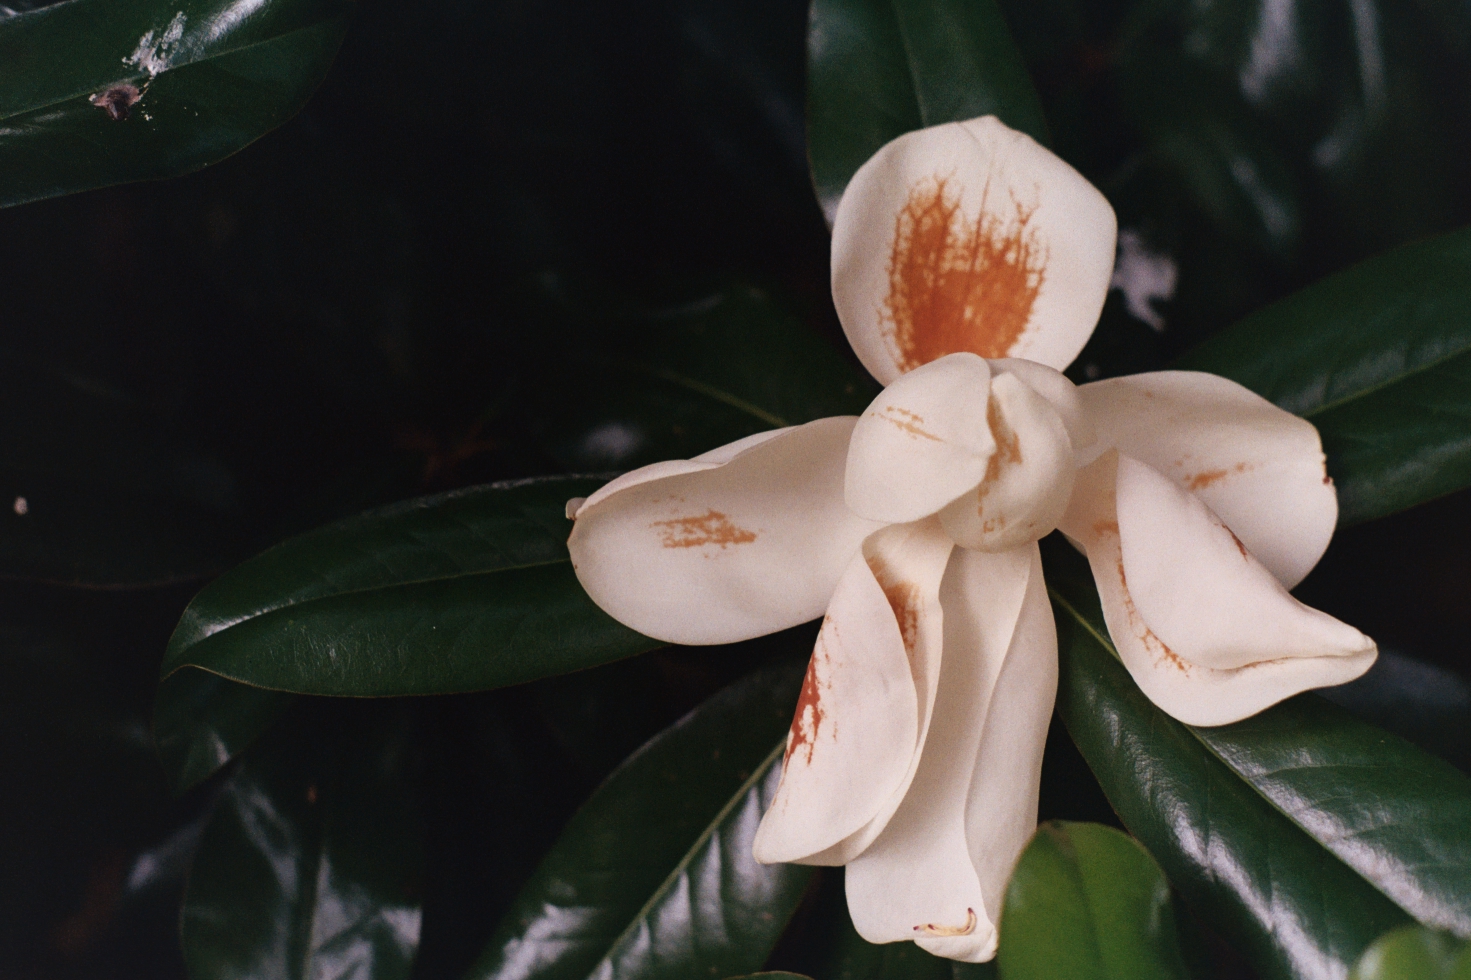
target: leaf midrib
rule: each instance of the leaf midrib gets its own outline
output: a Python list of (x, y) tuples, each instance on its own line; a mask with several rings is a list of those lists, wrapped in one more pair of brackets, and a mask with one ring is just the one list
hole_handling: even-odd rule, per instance
[(684, 855), (610, 945), (607, 951), (593, 968), (589, 976), (596, 975), (600, 967), (619, 951), (638, 926), (669, 893), (684, 872), (736, 806), (742, 803), (753, 787), (766, 778), (775, 762), (785, 751), (784, 739), (770, 752), (741, 785), (686, 851)]
[(1358, 389), (1349, 394), (1301, 413), (1301, 417), (1309, 419), (1402, 383), (1417, 376), (1434, 370), (1448, 362), (1471, 354), (1471, 340), (1466, 345), (1455, 351), (1418, 365), (1411, 369), (1363, 388)]

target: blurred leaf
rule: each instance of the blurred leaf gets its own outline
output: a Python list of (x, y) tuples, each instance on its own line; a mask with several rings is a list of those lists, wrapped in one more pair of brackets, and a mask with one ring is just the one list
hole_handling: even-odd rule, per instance
[(808, 143), (814, 187), (830, 223), (843, 191), (856, 170), (885, 144), (907, 131), (992, 114), (1046, 144), (1050, 139), (1040, 103), (996, 0), (814, 0), (810, 9), (808, 36)]
[(761, 978), (767, 978), (767, 980), (813, 980), (801, 974), (792, 973), (783, 971), (773, 971), (750, 974), (741, 977), (729, 978), (729, 980), (761, 980)]
[(558, 460), (576, 471), (633, 467), (672, 458), (687, 458), (757, 432), (831, 416), (860, 414), (879, 390), (877, 385), (792, 313), (778, 296), (761, 287), (736, 283), (674, 307), (633, 312), (560, 366), (561, 375), (544, 386), (556, 396), (543, 410), (552, 419), (545, 440)]
[(1320, 696), (1378, 727), (1387, 730), (1448, 761), (1464, 772), (1471, 771), (1471, 685), (1455, 673), (1381, 645), (1378, 658), (1368, 672), (1350, 683), (1318, 691)]
[(356, 517), (284, 542), (217, 579), (191, 602), (170, 642), (161, 673), (165, 680), (183, 667), (198, 667), (237, 682), (279, 691), (344, 696), (375, 696), (463, 692), (516, 684), (632, 655), (661, 645), (616, 623), (592, 603), (575, 578), (565, 543), (571, 524), (563, 515), (567, 499), (592, 493), (604, 480), (569, 476), (496, 484), (406, 502)]
[(1445, 933), (1417, 926), (1396, 929), (1377, 940), (1365, 953), (1350, 975), (1349, 980), (1471, 980), (1471, 946)]
[(129, 396), (83, 377), (4, 357), (0, 367), (0, 508), (0, 577), (89, 586), (145, 586), (198, 578), (217, 572), (226, 561), (232, 539), (226, 522), (234, 507), (234, 484), (230, 473), (216, 461), (180, 447), (149, 421)]
[(344, 0), (72, 0), (42, 9), (0, 19), (0, 177), (0, 207), (123, 182), (185, 174), (230, 155), (294, 115), (324, 76), (340, 44), (353, 4)]
[(175, 793), (179, 795), (211, 775), (248, 746), (280, 717), (297, 696), (237, 683), (205, 670), (189, 667), (175, 671), (160, 683), (155, 701), (153, 724), (155, 745)]
[(486, 980), (581, 978), (591, 975), (642, 978), (725, 976), (760, 967), (780, 936), (812, 873), (800, 865), (756, 865), (751, 853), (753, 834), (779, 783), (785, 732), (803, 675), (794, 662), (762, 670), (726, 689), (644, 746), (615, 771), (572, 820), (522, 892), (469, 976)]
[(1168, 882), (1147, 852), (1127, 835), (1103, 825), (1054, 821), (1042, 825), (1020, 857), (1008, 884), (1002, 916), (1006, 929), (997, 957), (1002, 980), (1143, 980), (1147, 978), (1188, 979), (1176, 932)]
[(1340, 523), (1353, 523), (1392, 513), (1471, 484), (1471, 293), (1471, 229), (1394, 250), (1332, 276), (1250, 316), (1186, 356), (1177, 366), (1230, 377), (1318, 426), (1339, 493)]
[(1067, 546), (1054, 541), (1043, 551), (1058, 624), (1061, 672), (1057, 709), (1125, 826), (1148, 848), (1183, 897), (1267, 979), (1342, 977), (1377, 936), (1410, 920), (1406, 913), (1321, 845), (1221, 761), (1193, 730), (1162, 713), (1139, 689), (1111, 649), (1087, 563)]
[(408, 977), (418, 944), (420, 923), (421, 826), (411, 774), (413, 743), (407, 719), (397, 705), (334, 705), (326, 724), (285, 725), (253, 749), (224, 788), (199, 843), (182, 912), (182, 945), (192, 980), (249, 976), (313, 980), (365, 977), (383, 980)]

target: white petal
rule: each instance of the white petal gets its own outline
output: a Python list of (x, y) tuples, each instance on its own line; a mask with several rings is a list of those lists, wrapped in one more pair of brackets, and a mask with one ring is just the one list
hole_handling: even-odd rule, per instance
[(1016, 376), (1008, 372), (993, 378), (986, 419), (997, 446), (979, 485), (939, 511), (942, 523), (954, 541), (964, 547), (995, 552), (1012, 549), (1041, 538), (1053, 530), (1068, 507), (1075, 474), (1074, 454), (1066, 426), (1050, 403)]
[(967, 350), (989, 358), (1020, 357), (1061, 369), (1072, 361), (1092, 333), (1108, 289), (1115, 252), (1116, 218), (1106, 199), (1070, 166), (1023, 134), (989, 116), (910, 132), (885, 145), (857, 171), (839, 203), (832, 236), (832, 285), (835, 304), (847, 336), (864, 365), (884, 385), (906, 371), (950, 353)]
[(1200, 497), (1240, 537), (1252, 554), (1288, 588), (1294, 587), (1320, 559), (1337, 524), (1336, 492), (1326, 473), (1320, 440), (1314, 425), (1279, 408), (1233, 381), (1200, 372), (1166, 371), (1104, 380), (1082, 386), (1078, 391), (1098, 431), (1098, 452), (1111, 447), (1146, 463)]
[(1018, 623), (991, 698), (966, 811), (967, 839), (988, 910), (999, 911), (1015, 863), (1036, 830), (1042, 760), (1058, 683), (1057, 639), (1054, 616), (1045, 585), (1039, 553), (1033, 545), (1031, 573)]
[(783, 629), (821, 616), (843, 572), (862, 540), (879, 525), (854, 516), (842, 500), (842, 478), (853, 418), (825, 419), (781, 431), (721, 463), (682, 461), (656, 464), (626, 475), (594, 494), (580, 509), (568, 544), (579, 580), (597, 604), (620, 622), (657, 639), (683, 644), (727, 643)]
[(1082, 471), (1063, 530), (1085, 547), (1098, 586), (1108, 629), (1123, 662), (1147, 696), (1167, 714), (1192, 725), (1219, 725), (1243, 719), (1303, 690), (1348, 682), (1368, 669), (1377, 655), (1373, 642), (1354, 629), (1295, 601), (1205, 505), (1144, 464), (1110, 452)]
[(846, 466), (845, 493), (848, 506), (859, 515), (888, 522), (908, 522), (932, 514), (981, 481), (997, 446), (986, 420), (991, 373), (986, 361), (977, 355), (961, 353), (942, 358), (895, 381), (878, 396), (860, 418), (854, 430)]
[[(1017, 782), (1034, 780), (1040, 770), (1031, 765), (1040, 748), (1029, 743), (1036, 720), (1018, 732), (1001, 732), (998, 745), (982, 749), (983, 733), (993, 732), (988, 717), (1004, 693), (1001, 683), (1033, 576), (1040, 582), (1035, 546), (998, 554), (956, 550), (940, 591), (946, 626), (938, 695), (929, 736), (922, 749), (919, 769), (905, 799), (882, 834), (845, 870), (848, 904), (857, 932), (871, 943), (913, 940), (940, 956), (977, 962), (994, 956), (999, 908), (988, 892), (999, 893), (1000, 884), (980, 881), (968, 834), (972, 797), (987, 801), (990, 788), (1002, 792), (988, 801), (1025, 810), (1019, 821), (1035, 820), (1035, 789), (1017, 798), (1003, 787), (974, 786), (978, 765), (985, 760), (981, 773), (988, 778), (997, 774), (997, 752), (1014, 751), (1010, 761), (1029, 770)], [(989, 846), (982, 833), (973, 840), (979, 849)], [(1022, 697), (1029, 704), (1040, 708), (1040, 699)], [(1004, 836), (1000, 846), (1011, 848), (1010, 836)]]
[(753, 843), (757, 861), (841, 864), (876, 836), (899, 803), (916, 770), (918, 749), (931, 718), (939, 668), (943, 619), (939, 603), (940, 584), (952, 547), (934, 519), (919, 524), (887, 527), (873, 535), (843, 575), (823, 623), (794, 716), (780, 787)]
[(1036, 362), (1014, 358), (1004, 358), (989, 361), (993, 376), (1001, 374), (1014, 374), (1029, 387), (1048, 401), (1064, 424), (1075, 452), (1082, 452), (1095, 442), (1095, 429), (1077, 387), (1059, 371)]

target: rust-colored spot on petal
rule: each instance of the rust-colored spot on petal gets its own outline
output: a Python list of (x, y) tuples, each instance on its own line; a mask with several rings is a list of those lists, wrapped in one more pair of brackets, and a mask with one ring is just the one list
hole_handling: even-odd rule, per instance
[(920, 605), (920, 591), (916, 584), (897, 579), (879, 557), (875, 556), (867, 559), (869, 566), (892, 609), (907, 653), (911, 659), (915, 655), (918, 638)]
[(934, 441), (944, 441), (921, 427), (925, 419), (917, 414), (895, 406), (886, 406), (875, 416), (890, 423), (909, 434)]
[(972, 933), (976, 927), (978, 920), (973, 908), (967, 908), (967, 917), (965, 923), (960, 926), (947, 926), (931, 923), (915, 926), (914, 931), (927, 936), (946, 937), (954, 937), (968, 935)]
[(1036, 211), (1011, 198), (1015, 216), (1009, 220), (986, 209), (989, 185), (983, 194), (980, 213), (973, 219), (960, 211), (960, 195), (947, 192), (947, 178), (937, 177), (916, 184), (897, 217), (888, 271), (890, 289), (882, 312), (889, 325), (888, 339), (901, 371), (907, 371), (951, 353), (969, 351), (991, 359), (1007, 356), (1025, 331), (1044, 280), (1048, 254), (1031, 222)]
[(664, 548), (689, 548), (707, 545), (719, 545), (722, 549), (728, 546), (750, 543), (756, 540), (756, 533), (736, 526), (724, 513), (709, 509), (706, 514), (655, 522), (651, 526), (660, 529), (661, 543)]
[(1230, 468), (1216, 469), (1201, 472), (1185, 478), (1185, 485), (1188, 490), (1195, 491), (1208, 487), (1231, 475), (1244, 473), (1254, 468), (1251, 463), (1241, 462)]
[(1111, 533), (1115, 535), (1119, 534), (1119, 527), (1116, 522), (1103, 520), (1096, 522), (1093, 526), (1093, 531), (1097, 534), (1101, 534)]
[[(1019, 435), (1008, 425), (994, 398), (987, 399), (987, 420), (996, 448), (988, 461), (986, 472), (977, 490), (977, 516), (984, 516), (984, 499), (1000, 477), (1003, 470), (1022, 463), (1022, 457)], [(986, 533), (990, 532), (992, 528), (986, 527)]]
[(1250, 556), (1247, 548), (1238, 536), (1230, 528), (1223, 524), (1219, 525), (1225, 529), (1232, 539), (1244, 560), (1249, 560)]
[(806, 762), (811, 763), (814, 744), (819, 730), (826, 718), (821, 703), (822, 686), (818, 673), (819, 660), (826, 664), (831, 660), (825, 638), (830, 622), (825, 620), (806, 672), (791, 726), (783, 763), (784, 767), (799, 749), (806, 747)]
[(1154, 657), (1155, 663), (1167, 662), (1188, 675), (1191, 665), (1181, 658), (1147, 626), (1137, 608), (1128, 589), (1124, 565), (1121, 557), (1117, 563), (1117, 572), (1122, 588), (1123, 598), (1131, 628), (1146, 648)]

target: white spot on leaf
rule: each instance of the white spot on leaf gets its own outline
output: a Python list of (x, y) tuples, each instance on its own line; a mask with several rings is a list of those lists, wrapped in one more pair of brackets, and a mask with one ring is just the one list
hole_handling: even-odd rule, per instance
[(122, 59), (124, 64), (134, 66), (153, 78), (171, 67), (171, 59), (177, 53), (188, 17), (180, 10), (173, 18), (159, 37), (152, 29), (143, 35), (133, 53)]

